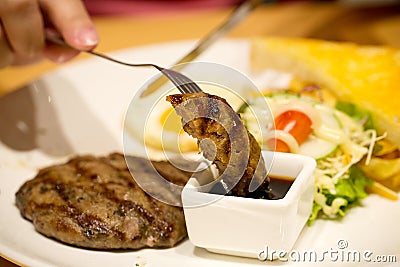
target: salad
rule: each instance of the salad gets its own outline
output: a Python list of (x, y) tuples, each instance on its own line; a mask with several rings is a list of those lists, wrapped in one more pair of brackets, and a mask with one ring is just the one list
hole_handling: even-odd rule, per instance
[(262, 97), (248, 100), (238, 111), (249, 130), (264, 149), (308, 155), (316, 159), (317, 163), (315, 174), (315, 187), (313, 208), (308, 224), (312, 225), (317, 218), (324, 218), (337, 219), (345, 216), (351, 207), (359, 204), (360, 200), (368, 195), (366, 190), (375, 186), (375, 182), (366, 176), (359, 164), (368, 165), (373, 155), (375, 144), (385, 136), (378, 136), (369, 114), (350, 103), (338, 101), (334, 106), (329, 105), (317, 98), (289, 91), (269, 92)]

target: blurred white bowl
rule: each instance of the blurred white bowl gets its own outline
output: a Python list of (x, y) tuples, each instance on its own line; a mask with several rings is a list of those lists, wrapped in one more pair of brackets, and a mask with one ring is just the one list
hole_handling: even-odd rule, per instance
[(285, 176), (294, 177), (295, 179), (289, 190), (283, 198), (276, 200), (255, 199), (230, 196), (224, 196), (207, 193), (210, 187), (199, 187), (199, 184), (204, 184), (203, 178), (191, 178), (183, 190), (182, 197), (187, 228), (190, 241), (195, 245), (216, 253), (255, 258), (270, 256), (265, 254), (268, 247), (268, 255), (273, 250), (278, 251), (282, 250), (289, 251), (293, 246), (299, 236), (302, 229), (306, 223), (311, 212), (313, 201), (315, 160), (309, 157), (295, 154), (262, 151), (266, 162), (272, 160), (270, 175), (275, 176)]

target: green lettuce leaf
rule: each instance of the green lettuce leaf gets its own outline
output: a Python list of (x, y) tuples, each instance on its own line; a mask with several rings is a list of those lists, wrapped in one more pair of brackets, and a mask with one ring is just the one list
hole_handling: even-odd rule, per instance
[(314, 201), (311, 213), (309, 218), (307, 222), (308, 227), (309, 226), (312, 226), (317, 218), (318, 218), (319, 213), (322, 209), (322, 207), (316, 203)]
[(375, 129), (374, 123), (370, 112), (364, 109), (363, 109), (352, 103), (344, 101), (337, 101), (335, 105), (336, 109), (345, 113), (351, 117), (358, 122), (363, 123), (364, 130), (365, 129)]
[[(326, 198), (326, 204), (330, 206), (336, 198), (342, 198), (346, 200), (346, 203), (341, 206), (338, 211), (339, 218), (344, 216), (349, 208), (354, 205), (358, 204), (358, 201), (364, 198), (368, 195), (365, 190), (366, 186), (372, 185), (373, 181), (365, 175), (361, 169), (354, 164), (349, 170), (349, 177), (339, 179), (335, 186), (335, 194), (332, 194), (329, 190), (323, 189), (322, 192)], [(318, 217), (322, 208), (319, 204), (314, 203), (312, 211), (307, 223), (310, 227)]]
[(349, 178), (345, 179), (340, 179), (335, 186), (336, 191), (336, 195), (344, 198), (350, 202), (348, 203), (353, 203), (360, 199), (364, 198), (368, 195), (365, 190), (366, 186), (372, 185), (372, 180), (366, 176), (360, 168), (354, 165), (350, 169)]

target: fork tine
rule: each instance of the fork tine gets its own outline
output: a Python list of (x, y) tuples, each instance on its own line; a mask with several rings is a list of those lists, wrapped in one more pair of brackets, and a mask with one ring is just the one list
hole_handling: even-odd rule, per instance
[(168, 79), (170, 79), (173, 84), (177, 87), (180, 92), (184, 94), (200, 92), (202, 91), (199, 86), (190, 79), (184, 75), (180, 73), (170, 69), (161, 69), (161, 72), (165, 75), (166, 75)]
[(165, 69), (163, 72), (169, 75), (166, 75), (183, 94), (192, 93), (190, 89), (187, 85), (185, 80), (182, 80), (180, 75), (176, 74), (178, 73), (169, 69)]
[(181, 87), (179, 88), (185, 89), (183, 90), (190, 92), (188, 93), (193, 93), (200, 92), (201, 90), (193, 81), (185, 79), (181, 79), (184, 77), (176, 77), (181, 83)]
[(189, 85), (188, 86), (192, 88), (192, 90), (194, 93), (203, 91), (198, 87), (198, 85), (196, 83), (192, 82), (187, 84)]

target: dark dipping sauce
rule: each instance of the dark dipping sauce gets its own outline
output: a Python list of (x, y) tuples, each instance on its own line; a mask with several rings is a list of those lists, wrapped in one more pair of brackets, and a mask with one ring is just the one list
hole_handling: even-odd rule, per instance
[(270, 178), (270, 186), (272, 197), (271, 199), (283, 199), (291, 187), (294, 181), (294, 177), (282, 176), (269, 176)]
[[(263, 199), (276, 200), (284, 198), (287, 193), (291, 187), (295, 179), (295, 178), (288, 176), (281, 176), (269, 175), (270, 181), (269, 187), (269, 191), (261, 190), (257, 189), (249, 195), (247, 196), (248, 198)], [(221, 195), (226, 194), (226, 191), (220, 183), (216, 183), (209, 193), (214, 194), (219, 194)]]

